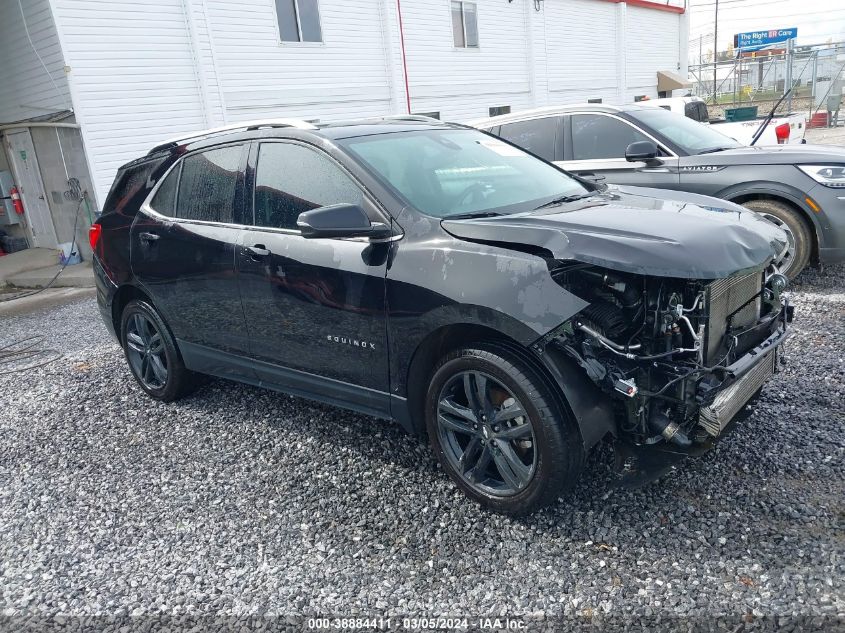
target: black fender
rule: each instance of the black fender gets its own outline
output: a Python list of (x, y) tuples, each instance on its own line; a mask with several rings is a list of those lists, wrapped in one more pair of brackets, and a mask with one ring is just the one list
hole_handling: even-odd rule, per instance
[(577, 424), (585, 452), (590, 449), (609, 434), (615, 438), (618, 434), (616, 418), (611, 399), (592, 382), (581, 368), (561, 350), (549, 345), (540, 353), (535, 355), (556, 383)]

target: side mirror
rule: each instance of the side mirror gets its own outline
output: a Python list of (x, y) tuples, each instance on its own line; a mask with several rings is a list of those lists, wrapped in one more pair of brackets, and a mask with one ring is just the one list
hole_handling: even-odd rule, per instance
[(639, 162), (643, 161), (650, 165), (658, 165), (663, 163), (658, 158), (658, 149), (655, 143), (651, 141), (640, 141), (629, 144), (625, 152), (625, 157), (628, 162)]
[(386, 224), (379, 222), (371, 222), (365, 211), (360, 206), (353, 204), (338, 204), (318, 208), (300, 214), (297, 220), (297, 225), (301, 231), (302, 236), (306, 238), (334, 238), (357, 237), (384, 238), (391, 236), (391, 230)]

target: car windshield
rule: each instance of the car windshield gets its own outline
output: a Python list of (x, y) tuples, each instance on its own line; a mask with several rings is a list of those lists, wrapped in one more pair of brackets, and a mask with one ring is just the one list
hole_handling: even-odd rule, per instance
[(382, 181), (413, 207), (426, 214), (441, 217), (503, 214), (527, 211), (556, 199), (586, 195), (591, 190), (563, 171), (505, 142), (474, 130), (446, 129), (393, 133), (344, 139), (339, 143), (359, 159)]
[(739, 142), (719, 132), (711, 126), (690, 119), (677, 113), (673, 113), (661, 108), (641, 108), (643, 109), (627, 111), (627, 115), (640, 122), (666, 138), (691, 155), (733, 148), (742, 146)]

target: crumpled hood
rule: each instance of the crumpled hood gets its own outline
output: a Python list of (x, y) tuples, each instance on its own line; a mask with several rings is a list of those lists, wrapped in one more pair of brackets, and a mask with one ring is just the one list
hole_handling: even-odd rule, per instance
[[(610, 189), (593, 197), (538, 211), (496, 217), (442, 221), (443, 228), (452, 235), (465, 240), (540, 247), (550, 251), (556, 259), (579, 261), (619, 271), (646, 275), (696, 279), (722, 278), (762, 268), (784, 250), (787, 236), (781, 229), (749, 210), (714, 198), (695, 196), (697, 203), (670, 198), (675, 195), (686, 198), (690, 194), (626, 187)], [(710, 201), (714, 206), (706, 206), (699, 201)], [(662, 194), (663, 198), (651, 197), (655, 193)]]

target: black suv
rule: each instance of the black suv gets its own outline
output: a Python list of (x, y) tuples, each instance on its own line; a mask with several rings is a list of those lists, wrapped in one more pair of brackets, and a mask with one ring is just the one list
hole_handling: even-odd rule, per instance
[(469, 496), (498, 511), (523, 514), (549, 502), (575, 483), (587, 451), (605, 437), (624, 450), (625, 476), (645, 478), (675, 460), (708, 447), (771, 376), (790, 313), (783, 291), (787, 282), (771, 263), (787, 246), (783, 231), (739, 206), (702, 196), (669, 192), (659, 199), (630, 188), (626, 193), (605, 191), (486, 133), (462, 126), (408, 117), (319, 125), (293, 121), (267, 121), (207, 132), (163, 144), (120, 169), (101, 216), (91, 231), (100, 312), (122, 345), (134, 378), (151, 397), (170, 402), (187, 393), (205, 373), (295, 394), (396, 421), (411, 432), (427, 435), (444, 469)]

